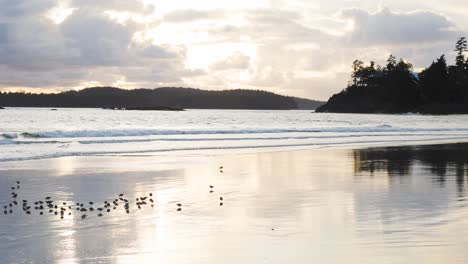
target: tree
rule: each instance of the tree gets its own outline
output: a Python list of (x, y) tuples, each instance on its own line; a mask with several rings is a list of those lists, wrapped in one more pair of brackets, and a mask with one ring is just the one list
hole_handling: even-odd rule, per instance
[(461, 37), (457, 42), (455, 48), (456, 53), (457, 51), (456, 61), (456, 65), (449, 67), (449, 75), (450, 81), (453, 86), (450, 93), (451, 101), (453, 103), (466, 103), (468, 100), (468, 69), (464, 54), (468, 49), (468, 42), (465, 37)]
[(389, 72), (390, 71), (394, 70), (397, 63), (396, 61), (396, 57), (391, 54), (390, 55), (388, 59), (387, 58), (387, 63), (386, 68)]
[(449, 81), (449, 74), (447, 65), (445, 55), (442, 55), (426, 69), (423, 70), (419, 75), (420, 85), (423, 98), (425, 103), (447, 103), (449, 100), (448, 94), (451, 93), (451, 88), (452, 86)]
[(461, 68), (465, 66), (465, 61), (464, 52), (467, 52), (468, 50), (468, 43), (465, 37), (461, 37), (456, 43), (455, 51), (457, 52), (456, 61), (456, 66)]
[(402, 59), (391, 68), (394, 70), (389, 70), (385, 82), (385, 89), (388, 95), (390, 100), (394, 101), (395, 104), (400, 106), (404, 108), (409, 108), (419, 103), (419, 92), (417, 80), (413, 72), (413, 67), (411, 63), (406, 62)]
[(353, 63), (352, 66), (352, 76), (351, 74), (352, 80), (352, 85), (357, 86), (359, 86), (360, 79), (362, 70), (364, 63), (361, 61), (356, 59)]

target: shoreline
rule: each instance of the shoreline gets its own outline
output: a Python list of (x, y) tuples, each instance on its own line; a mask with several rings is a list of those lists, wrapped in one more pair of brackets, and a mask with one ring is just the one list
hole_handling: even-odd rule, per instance
[(185, 161), (202, 160), (208, 158), (221, 158), (260, 154), (292, 152), (304, 152), (320, 150), (348, 150), (378, 148), (420, 146), (443, 145), (451, 145), (468, 143), (468, 138), (465, 140), (456, 140), (452, 139), (442, 140), (412, 140), (396, 142), (397, 141), (385, 142), (366, 142), (361, 144), (357, 143), (343, 144), (324, 144), (322, 145), (318, 144), (291, 146), (283, 147), (271, 146), (267, 147), (251, 148), (238, 147), (214, 149), (213, 148), (190, 150), (145, 151), (137, 152), (107, 153), (103, 153), (79, 155), (69, 155), (31, 158), (4, 160), (0, 161), (1, 164), (0, 171), (8, 169), (10, 165), (21, 164), (25, 165), (29, 163), (48, 162), (58, 159), (90, 159), (101, 160), (121, 158), (144, 159), (149, 160), (159, 158), (163, 159), (162, 165), (165, 163), (177, 164), (178, 169)]
[[(174, 172), (186, 169), (192, 169), (198, 167), (215, 166), (231, 160), (240, 160), (264, 156), (298, 155), (311, 156), (320, 156), (322, 152), (326, 156), (334, 152), (345, 153), (349, 153), (354, 151), (382, 149), (386, 150), (390, 149), (407, 148), (417, 149), (422, 148), (437, 148), (446, 146), (451, 147), (462, 145), (466, 145), (468, 150), (468, 141), (438, 141), (425, 143), (417, 142), (409, 142), (406, 144), (382, 144), (372, 145), (366, 144), (360, 145), (354, 144), (349, 146), (345, 145), (299, 149), (279, 149), (275, 151), (259, 151), (235, 153), (211, 153), (190, 155), (190, 154), (183, 152), (176, 154), (180, 151), (175, 151), (174, 155), (164, 155), (165, 152), (146, 155), (137, 154), (119, 155), (73, 156), (68, 156), (40, 159), (35, 159), (1, 162), (0, 174), (10, 171), (32, 171), (36, 172), (45, 171), (59, 171), (70, 172), (74, 170), (93, 172), (112, 173), (139, 172)], [(73, 169), (62, 168), (65, 164), (72, 165)]]

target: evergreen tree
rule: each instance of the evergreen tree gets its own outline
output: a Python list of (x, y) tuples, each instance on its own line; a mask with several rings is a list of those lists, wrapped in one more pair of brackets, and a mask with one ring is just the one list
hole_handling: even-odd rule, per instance
[(468, 51), (468, 43), (465, 37), (462, 37), (457, 41), (455, 51), (457, 52), (456, 61), (456, 66), (461, 68), (465, 67), (466, 63), (465, 60), (464, 53)]
[(443, 55), (434, 62), (433, 62), (429, 68), (423, 70), (419, 75), (421, 91), (422, 91), (423, 101), (426, 103), (446, 103), (450, 101), (448, 94), (451, 90), (451, 86), (449, 80), (449, 74), (447, 65), (445, 55)]
[(451, 84), (452, 84), (450, 98), (452, 103), (464, 103), (468, 102), (468, 69), (464, 54), (468, 49), (468, 43), (465, 37), (461, 37), (456, 43), (455, 50), (457, 53), (455, 66), (451, 66), (449, 69), (449, 76)]
[(352, 85), (355, 86), (359, 86), (361, 80), (361, 76), (363, 67), (363, 62), (359, 60), (355, 60), (353, 63), (352, 68), (352, 76), (351, 74), (352, 80)]

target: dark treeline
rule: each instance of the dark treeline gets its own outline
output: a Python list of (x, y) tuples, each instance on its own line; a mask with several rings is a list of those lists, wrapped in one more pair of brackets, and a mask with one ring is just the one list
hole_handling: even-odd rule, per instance
[(468, 61), (464, 55), (468, 47), (466, 38), (462, 37), (457, 41), (455, 49), (457, 53), (455, 64), (448, 66), (445, 55), (441, 56), (428, 67), (418, 74), (414, 74), (412, 64), (401, 59), (397, 61), (394, 56), (390, 55), (385, 66), (376, 65), (373, 61), (366, 65), (361, 61), (357, 60), (353, 62), (351, 80), (347, 88), (342, 92), (331, 97), (328, 102), (316, 111), (321, 112), (373, 113), (392, 113), (415, 112), (431, 114), (443, 114), (468, 113)]
[(65, 107), (88, 108), (125, 108), (162, 107), (202, 109), (296, 109), (304, 105), (306, 109), (315, 105), (314, 109), (320, 105), (320, 102), (304, 99), (283, 96), (265, 91), (253, 90), (240, 90), (211, 91), (188, 88), (167, 88), (127, 90), (111, 87), (96, 87), (84, 89), (79, 91), (69, 91), (60, 93), (52, 94), (16, 93), (0, 93), (0, 105), (8, 107)]

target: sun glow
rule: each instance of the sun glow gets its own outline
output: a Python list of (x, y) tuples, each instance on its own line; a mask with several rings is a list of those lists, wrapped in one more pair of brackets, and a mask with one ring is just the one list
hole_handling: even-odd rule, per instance
[(51, 20), (56, 24), (60, 24), (68, 18), (73, 13), (76, 8), (71, 8), (65, 3), (60, 1), (59, 5), (51, 9), (47, 12), (45, 16)]

